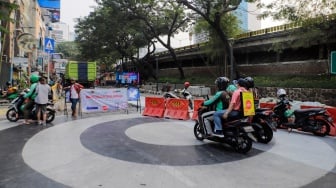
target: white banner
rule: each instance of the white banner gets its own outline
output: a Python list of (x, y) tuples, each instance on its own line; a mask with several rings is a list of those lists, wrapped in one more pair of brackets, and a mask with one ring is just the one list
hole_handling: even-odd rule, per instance
[(122, 109), (127, 109), (128, 105), (128, 103), (127, 88), (111, 88), (109, 89), (98, 88), (94, 89), (82, 89), (80, 93), (81, 106), (82, 112), (101, 112), (112, 111)]

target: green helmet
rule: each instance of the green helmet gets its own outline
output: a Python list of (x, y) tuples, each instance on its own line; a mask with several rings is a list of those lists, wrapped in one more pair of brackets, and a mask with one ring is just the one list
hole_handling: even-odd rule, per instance
[(31, 83), (35, 83), (38, 82), (39, 78), (39, 76), (35, 74), (32, 74), (30, 77), (30, 81)]

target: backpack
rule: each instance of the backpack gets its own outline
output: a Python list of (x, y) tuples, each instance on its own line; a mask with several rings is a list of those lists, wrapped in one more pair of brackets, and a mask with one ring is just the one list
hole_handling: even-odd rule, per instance
[(223, 104), (222, 109), (227, 109), (229, 106), (231, 97), (230, 96), (228, 92), (224, 91), (222, 91), (222, 95), (221, 95), (220, 99), (222, 102), (222, 106)]
[(215, 102), (210, 106), (209, 105), (209, 110), (214, 111), (216, 111), (216, 107), (220, 100), (222, 103), (222, 109), (227, 109), (229, 106), (231, 97), (230, 96), (228, 92), (224, 91), (222, 91), (221, 96), (222, 97), (217, 98)]

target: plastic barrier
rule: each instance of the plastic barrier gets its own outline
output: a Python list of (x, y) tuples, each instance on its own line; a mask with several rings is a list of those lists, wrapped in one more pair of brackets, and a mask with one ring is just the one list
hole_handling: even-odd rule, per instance
[(164, 117), (167, 118), (175, 119), (186, 120), (190, 119), (188, 108), (189, 104), (189, 101), (186, 99), (181, 99), (170, 98), (166, 99), (166, 109), (164, 113)]
[(259, 107), (262, 108), (268, 108), (273, 109), (273, 107), (277, 104), (275, 103), (259, 103)]
[(149, 116), (162, 118), (165, 110), (165, 99), (162, 97), (145, 97), (145, 107), (142, 115), (145, 116)]
[[(329, 135), (332, 136), (336, 136), (336, 107), (328, 106), (323, 107), (325, 108), (332, 118), (333, 120), (333, 127), (332, 125), (330, 131)], [(318, 108), (322, 106), (313, 106), (301, 105), (301, 109), (314, 108)]]
[(198, 109), (200, 108), (204, 101), (204, 99), (194, 99), (194, 105), (193, 114), (191, 119), (193, 120), (197, 120), (198, 118)]

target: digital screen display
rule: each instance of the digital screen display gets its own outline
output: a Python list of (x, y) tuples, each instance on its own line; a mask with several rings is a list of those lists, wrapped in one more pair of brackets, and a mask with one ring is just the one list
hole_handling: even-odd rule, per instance
[(126, 72), (118, 73), (117, 71), (116, 79), (118, 83), (127, 84), (131, 84), (131, 83), (135, 84), (139, 82), (139, 73), (133, 72)]

